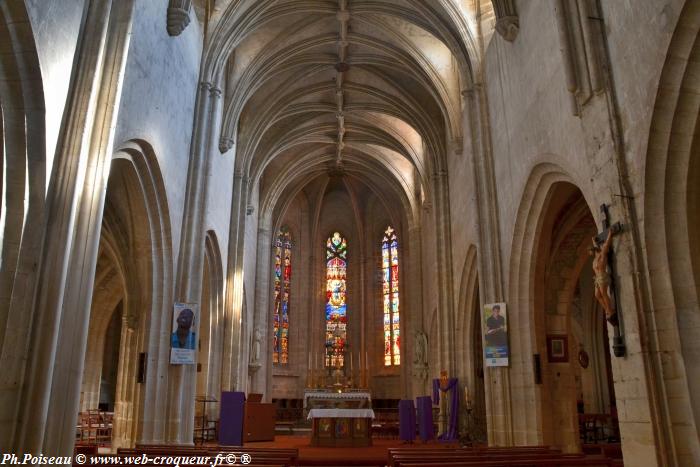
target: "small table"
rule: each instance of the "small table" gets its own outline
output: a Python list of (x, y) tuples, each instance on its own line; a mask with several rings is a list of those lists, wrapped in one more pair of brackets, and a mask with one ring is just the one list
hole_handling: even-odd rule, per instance
[(307, 418), (313, 421), (311, 445), (327, 447), (366, 447), (372, 445), (371, 436), (371, 422), (374, 417), (374, 412), (370, 409), (311, 409)]
[[(201, 423), (200, 427), (194, 429), (195, 433), (194, 442), (195, 446), (199, 440), (202, 444), (206, 441), (217, 438), (216, 427), (217, 421), (208, 419), (206, 408), (207, 408), (207, 403), (214, 402), (214, 403), (219, 401), (217, 399), (204, 396), (197, 396), (194, 401), (202, 404), (202, 408)], [(209, 424), (213, 422), (213, 426)]]

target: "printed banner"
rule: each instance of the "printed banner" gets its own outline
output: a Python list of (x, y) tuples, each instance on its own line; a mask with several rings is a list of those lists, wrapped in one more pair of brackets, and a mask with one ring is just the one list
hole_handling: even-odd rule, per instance
[(483, 331), (484, 359), (486, 367), (509, 366), (509, 361), (507, 321), (506, 303), (485, 304), (483, 314)]
[(195, 364), (195, 355), (197, 347), (197, 338), (195, 330), (197, 329), (197, 321), (199, 313), (199, 304), (174, 303), (174, 307), (171, 338), (171, 343), (170, 364)]

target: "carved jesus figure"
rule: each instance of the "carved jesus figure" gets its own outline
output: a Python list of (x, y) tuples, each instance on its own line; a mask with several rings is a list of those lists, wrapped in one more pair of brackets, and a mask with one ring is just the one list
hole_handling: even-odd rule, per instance
[(593, 246), (590, 251), (594, 256), (592, 264), (592, 268), (594, 272), (594, 277), (595, 297), (603, 308), (607, 319), (611, 324), (615, 325), (617, 321), (616, 312), (611, 301), (610, 287), (611, 283), (611, 278), (608, 269), (608, 253), (612, 242), (613, 230), (609, 228), (607, 237), (602, 246), (598, 246), (595, 237), (592, 238)]

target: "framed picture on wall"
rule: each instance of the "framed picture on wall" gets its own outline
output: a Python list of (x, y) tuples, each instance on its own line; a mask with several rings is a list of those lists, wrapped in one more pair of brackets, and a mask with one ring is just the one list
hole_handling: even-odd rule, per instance
[(568, 335), (547, 335), (546, 342), (547, 340), (547, 348), (548, 362), (553, 363), (565, 363), (569, 361), (568, 348)]

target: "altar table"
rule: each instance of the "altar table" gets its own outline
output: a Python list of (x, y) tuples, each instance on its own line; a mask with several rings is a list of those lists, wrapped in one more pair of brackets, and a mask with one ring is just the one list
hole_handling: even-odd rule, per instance
[(303, 406), (305, 410), (316, 409), (328, 409), (332, 408), (351, 409), (371, 409), (371, 394), (367, 391), (351, 391), (339, 393), (334, 391), (314, 390), (306, 390), (304, 394), (304, 401)]
[(311, 445), (327, 447), (364, 447), (371, 446), (371, 422), (374, 417), (374, 412), (370, 409), (311, 409), (307, 418), (312, 420), (313, 424)]

